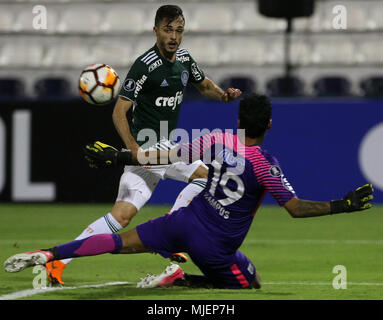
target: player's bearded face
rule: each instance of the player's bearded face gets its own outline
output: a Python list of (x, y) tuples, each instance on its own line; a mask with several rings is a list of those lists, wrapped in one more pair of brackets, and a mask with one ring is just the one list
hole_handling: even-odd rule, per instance
[(165, 19), (161, 21), (158, 27), (155, 27), (155, 30), (157, 38), (157, 43), (161, 51), (168, 55), (172, 55), (176, 52), (179, 47), (181, 43), (184, 31), (184, 20), (181, 16), (174, 20), (169, 22)]

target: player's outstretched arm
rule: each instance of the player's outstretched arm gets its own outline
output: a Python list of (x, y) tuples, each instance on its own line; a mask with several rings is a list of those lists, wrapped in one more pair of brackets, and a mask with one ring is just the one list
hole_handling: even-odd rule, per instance
[(302, 200), (295, 197), (289, 200), (284, 206), (287, 211), (295, 218), (312, 217), (333, 214), (366, 210), (372, 207), (370, 202), (373, 198), (373, 188), (371, 184), (367, 184), (361, 187), (360, 187), (353, 191), (350, 191), (343, 199), (326, 202)]
[(178, 148), (172, 148), (175, 150), (160, 150), (146, 151), (139, 149), (135, 156), (130, 150), (119, 151), (114, 147), (99, 141), (94, 142), (86, 145), (83, 150), (85, 158), (88, 162), (89, 167), (98, 169), (101, 168), (108, 168), (129, 165), (158, 165), (172, 163), (172, 159), (176, 158)]
[(223, 90), (216, 84), (212, 80), (207, 77), (205, 77), (205, 78), (202, 82), (194, 84), (194, 86), (198, 89), (201, 94), (209, 98), (220, 101), (226, 102), (230, 102), (234, 100), (239, 97), (242, 93), (241, 90), (233, 88), (229, 88), (225, 91)]
[(137, 164), (137, 161), (133, 157), (131, 150), (119, 151), (114, 147), (96, 140), (96, 142), (86, 145), (83, 150), (85, 158), (88, 162), (89, 167), (98, 169), (101, 168), (116, 167), (120, 166)]

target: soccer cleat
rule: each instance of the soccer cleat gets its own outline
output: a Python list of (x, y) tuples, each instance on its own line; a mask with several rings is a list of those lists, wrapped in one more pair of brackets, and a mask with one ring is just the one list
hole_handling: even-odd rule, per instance
[(182, 278), (183, 278), (184, 274), (181, 268), (176, 264), (171, 263), (160, 275), (148, 275), (139, 282), (137, 284), (137, 288), (150, 288), (159, 287), (166, 288), (172, 286), (175, 280)]
[(178, 263), (186, 263), (188, 260), (187, 256), (182, 253), (173, 253), (170, 257), (169, 259), (172, 261), (174, 261)]
[(46, 272), (48, 276), (48, 279), (51, 285), (63, 285), (64, 283), (62, 280), (62, 276), (64, 269), (67, 265), (59, 260), (55, 260), (50, 262), (46, 263), (45, 268), (46, 266)]
[(44, 265), (53, 258), (53, 254), (49, 251), (35, 250), (37, 251), (28, 252), (15, 255), (7, 259), (4, 263), (5, 271), (8, 272), (18, 272), (23, 270), (28, 267), (38, 265)]

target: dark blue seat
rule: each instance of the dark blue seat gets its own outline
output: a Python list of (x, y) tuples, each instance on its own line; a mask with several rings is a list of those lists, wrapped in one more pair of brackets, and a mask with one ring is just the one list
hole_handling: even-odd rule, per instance
[(23, 97), (25, 93), (25, 86), (23, 81), (19, 79), (13, 78), (9, 79), (0, 79), (0, 97), (3, 98), (12, 98)]
[(304, 95), (304, 86), (302, 81), (298, 78), (293, 76), (287, 77), (279, 77), (269, 80), (266, 85), (266, 94), (271, 97), (300, 97)]
[(360, 86), (362, 92), (365, 97), (383, 97), (383, 76), (375, 76), (368, 78), (361, 81)]
[(183, 100), (186, 101), (192, 101), (201, 100), (208, 99), (202, 95), (201, 94), (192, 84), (188, 84), (186, 87)]
[(38, 80), (35, 84), (35, 90), (37, 97), (42, 98), (54, 98), (71, 97), (71, 88), (70, 83), (67, 79), (63, 78), (45, 78)]
[(257, 88), (255, 80), (251, 78), (243, 76), (239, 76), (235, 77), (230, 77), (225, 79), (220, 82), (220, 85), (223, 90), (225, 90), (230, 87), (240, 89), (244, 95), (245, 94), (255, 92)]
[(344, 97), (351, 96), (351, 82), (347, 78), (340, 76), (326, 76), (328, 77), (323, 77), (316, 80), (313, 85), (313, 92), (315, 96), (320, 97)]

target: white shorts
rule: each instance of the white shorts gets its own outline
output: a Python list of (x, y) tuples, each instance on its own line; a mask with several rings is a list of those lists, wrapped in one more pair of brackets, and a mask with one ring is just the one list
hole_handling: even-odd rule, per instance
[(118, 194), (116, 201), (122, 201), (131, 203), (139, 210), (150, 198), (154, 190), (160, 179), (167, 179), (167, 178), (188, 183), (190, 177), (197, 169), (200, 165), (204, 165), (202, 161), (199, 160), (190, 164), (186, 164), (182, 162), (178, 162), (170, 165), (136, 166), (125, 166), (124, 171), (120, 179)]

